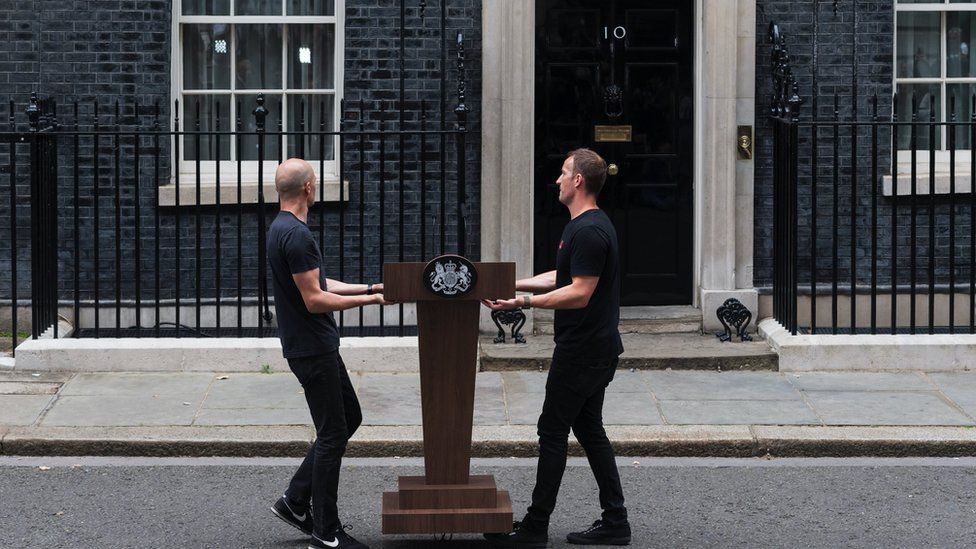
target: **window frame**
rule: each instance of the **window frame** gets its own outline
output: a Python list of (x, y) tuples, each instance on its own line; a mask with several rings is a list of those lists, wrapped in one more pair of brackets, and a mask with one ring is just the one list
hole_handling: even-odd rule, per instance
[[(339, 129), (340, 109), (344, 88), (344, 16), (345, 0), (334, 0), (334, 16), (283, 15), (287, 4), (282, 0), (282, 15), (233, 15), (234, 0), (230, 0), (230, 15), (182, 15), (182, 0), (173, 0), (171, 24), (171, 109), (171, 124), (179, 114), (181, 131), (186, 131), (185, 117), (175, 111), (175, 100), (180, 99), (180, 111), (186, 111), (186, 97), (218, 95), (232, 98), (242, 90), (191, 90), (187, 93), (183, 85), (183, 24), (256, 24), (303, 25), (334, 24), (334, 87), (330, 89), (290, 89), (286, 87), (288, 70), (288, 29), (282, 29), (282, 87), (269, 89), (247, 89), (244, 94), (282, 95), (282, 119), (285, 131), (289, 131), (287, 95), (331, 94), (333, 98), (333, 129)], [(194, 181), (199, 176), (202, 183), (215, 183), (218, 162), (222, 183), (235, 183), (237, 178), (238, 160), (200, 160), (200, 173), (196, 171), (197, 160), (186, 160), (186, 146), (180, 146), (180, 158), (175, 157), (175, 134), (171, 140), (171, 158), (178, 169), (171, 172), (170, 182), (174, 181), (178, 172), (182, 182)], [(330, 180), (337, 180), (339, 171), (335, 156), (339, 150), (337, 137), (333, 136), (333, 160), (310, 160), (320, 184)], [(258, 178), (258, 160), (240, 161), (242, 183), (256, 183)], [(273, 168), (277, 163), (276, 151), (270, 150), (264, 162), (264, 181), (273, 180)], [(231, 100), (228, 119), (234, 122), (235, 101)], [(235, 67), (231, 62), (231, 81), (233, 82)], [(233, 51), (234, 45), (232, 40), (228, 45), (229, 51)], [(231, 142), (231, 156), (236, 153)], [(277, 105), (266, 105), (271, 111)], [(287, 156), (287, 141), (284, 145)]]
[[(976, 3), (951, 3), (947, 0), (940, 2), (914, 3), (903, 3), (895, 0), (894, 5), (892, 65), (893, 90), (897, 91), (899, 84), (938, 84), (940, 88), (940, 120), (948, 121), (949, 107), (947, 97), (947, 85), (956, 84), (967, 84), (976, 85), (976, 77), (947, 77), (947, 62), (946, 29), (948, 12), (976, 12)], [(898, 16), (900, 12), (918, 12), (929, 13), (938, 12), (940, 16), (940, 76), (936, 78), (930, 77), (917, 78), (911, 77), (898, 77), (897, 71), (898, 53)], [(947, 147), (947, 130), (944, 125), (939, 128), (941, 142), (943, 149), (936, 149), (934, 170), (929, 169), (929, 148), (917, 149), (915, 162), (918, 174), (949, 172), (950, 152)], [(971, 149), (955, 148), (955, 168), (957, 173), (968, 173), (971, 169)], [(893, 148), (896, 152), (899, 174), (911, 172), (911, 150), (897, 148), (897, 143), (893, 143)], [(970, 50), (972, 55), (976, 54), (972, 44)]]

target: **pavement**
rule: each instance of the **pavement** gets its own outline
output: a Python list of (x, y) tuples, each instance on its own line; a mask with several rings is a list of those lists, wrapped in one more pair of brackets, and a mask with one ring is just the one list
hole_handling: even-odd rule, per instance
[[(860, 458), (780, 459), (656, 458), (637, 457), (617, 460), (633, 533), (632, 549), (671, 548), (944, 548), (972, 547), (976, 534), (976, 495), (972, 489), (976, 466), (974, 458)], [(278, 458), (0, 458), (0, 546), (22, 549), (93, 548), (306, 548), (308, 539), (271, 515), (268, 509), (298, 465), (298, 460)], [(439, 535), (385, 536), (380, 533), (380, 494), (395, 489), (397, 476), (422, 474), (421, 459), (344, 459), (339, 488), (340, 519), (352, 527), (351, 534), (375, 549), (490, 549), (479, 534), (458, 534), (442, 541)], [(550, 525), (551, 549), (570, 549), (565, 534), (588, 526), (600, 514), (596, 483), (584, 458), (570, 459)], [(530, 498), (536, 465), (533, 459), (473, 459), (472, 469), (479, 474), (493, 474), (499, 487), (511, 493), (516, 519), (521, 519)]]
[[(765, 371), (652, 371), (620, 369), (608, 390), (604, 413), (607, 430), (620, 455), (671, 456), (947, 456), (976, 455), (976, 372), (788, 373)], [(4, 455), (252, 456), (303, 456), (314, 436), (300, 385), (291, 373), (73, 373), (0, 371), (0, 452)], [(477, 380), (472, 454), (486, 457), (535, 455), (537, 439), (535, 425), (543, 403), (546, 372), (479, 372)], [(423, 453), (419, 377), (416, 373), (353, 373), (352, 378), (364, 411), (364, 424), (349, 444), (349, 456), (419, 456)], [(572, 440), (571, 453), (580, 456), (580, 448)]]

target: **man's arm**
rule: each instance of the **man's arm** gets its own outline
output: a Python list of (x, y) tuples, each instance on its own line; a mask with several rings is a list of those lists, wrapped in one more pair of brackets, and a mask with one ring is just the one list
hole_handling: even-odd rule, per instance
[(571, 284), (541, 295), (531, 296), (519, 296), (513, 299), (492, 301), (484, 300), (484, 304), (493, 310), (509, 310), (529, 305), (533, 307), (551, 309), (579, 309), (587, 306), (599, 280), (599, 276), (577, 276), (572, 278)]
[(533, 277), (516, 281), (516, 290), (519, 291), (537, 293), (544, 293), (553, 291), (556, 286), (556, 271), (553, 270), (548, 272), (537, 275)]
[[(319, 269), (315, 269), (292, 275), (295, 282), (301, 294), (306, 307), (310, 313), (324, 313), (345, 310), (371, 304), (387, 304), (380, 292), (372, 295), (343, 295), (330, 291), (323, 291), (320, 284)], [(361, 285), (364, 292), (366, 285)]]
[[(354, 296), (367, 294), (368, 284), (351, 284), (340, 281), (326, 278), (328, 292), (344, 296)], [(383, 283), (372, 284), (373, 293), (383, 293)]]

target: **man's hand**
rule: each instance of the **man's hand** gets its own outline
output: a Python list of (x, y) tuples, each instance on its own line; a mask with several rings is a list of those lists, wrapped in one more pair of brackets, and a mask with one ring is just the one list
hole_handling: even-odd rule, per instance
[(392, 301), (387, 301), (382, 293), (376, 293), (375, 286), (374, 287), (374, 293), (370, 297), (374, 298), (374, 303), (378, 305), (393, 305), (397, 303)]
[(377, 293), (382, 294), (384, 291), (384, 287), (383, 283), (375, 283), (377, 284), (372, 284), (372, 291), (374, 294)]
[(482, 300), (482, 303), (487, 307), (494, 311), (512, 310), (520, 308), (524, 305), (524, 299), (520, 297), (506, 300)]

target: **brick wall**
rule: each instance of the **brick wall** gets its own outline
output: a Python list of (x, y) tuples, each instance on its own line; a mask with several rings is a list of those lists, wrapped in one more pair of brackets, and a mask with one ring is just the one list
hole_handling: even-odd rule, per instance
[[(70, 129), (74, 121), (70, 105), (78, 100), (83, 128), (92, 124), (94, 101), (100, 102), (100, 124), (114, 125), (115, 101), (121, 101), (121, 122), (126, 129), (151, 124), (151, 108), (143, 107), (135, 119), (134, 101), (144, 106), (159, 104), (164, 128), (171, 118), (170, 76), (171, 2), (167, 0), (13, 0), (0, 20), (0, 83), (18, 103), (14, 113), (21, 128), (26, 120), (22, 111), (30, 91), (55, 98), (59, 104), (58, 118)], [(464, 32), (466, 52), (467, 104), (471, 109), (467, 149), (467, 254), (478, 258), (481, 2), (476, 0), (446, 0), (447, 74), (441, 96), (441, 2), (429, 0), (423, 19), (415, 2), (408, 4), (404, 82), (406, 105), (403, 128), (419, 128), (418, 102), (426, 101), (429, 129), (440, 127), (442, 102), (446, 110), (445, 127), (453, 128), (457, 91), (455, 32)], [(343, 212), (334, 202), (309, 218), (314, 233), (322, 235), (328, 276), (339, 277), (338, 227), (342, 216), (346, 235), (344, 277), (379, 279), (379, 230), (385, 231), (384, 259), (399, 259), (399, 140), (387, 138), (385, 213), (380, 217), (378, 138), (370, 136), (361, 151), (358, 142), (346, 141), (343, 155), (350, 192)], [(79, 222), (81, 297), (92, 298), (95, 275), (100, 272), (100, 298), (113, 297), (118, 286), (124, 299), (134, 297), (136, 262), (134, 141), (123, 136), (120, 145), (122, 275), (115, 279), (115, 200), (114, 140), (105, 137), (99, 144), (99, 235), (96, 240), (93, 217), (94, 142), (81, 139)], [(358, 129), (358, 102), (363, 101), (367, 130), (399, 128), (399, 2), (392, 0), (345, 0), (345, 128)], [(176, 219), (174, 208), (160, 209), (161, 297), (172, 297), (175, 279), (179, 278), (183, 297), (195, 297), (197, 220), (200, 228), (200, 287), (205, 298), (213, 295), (219, 256), (223, 296), (236, 296), (237, 272), (237, 206), (225, 206), (219, 216), (223, 234), (219, 253), (214, 240), (218, 217), (213, 208), (180, 209), (181, 273), (173, 268), (176, 250)], [(154, 164), (145, 156), (152, 141), (143, 139), (138, 200), (141, 207), (141, 277), (144, 297), (152, 296), (155, 236)], [(404, 140), (404, 259), (420, 260), (420, 198), (419, 140)], [(73, 141), (63, 138), (61, 162), (60, 276), (67, 290), (74, 284)], [(439, 199), (439, 186), (432, 182), (444, 170), (447, 184), (446, 250), (454, 251), (457, 238), (453, 210), (457, 161), (453, 137), (445, 139), (443, 164), (438, 136), (427, 141), (428, 201)], [(29, 189), (26, 174), (18, 178), (18, 294), (29, 297)], [(257, 206), (244, 205), (241, 231), (244, 292), (253, 295), (256, 283)], [(428, 258), (441, 247), (435, 208), (428, 208), (425, 254)], [(364, 213), (367, 235), (363, 251), (370, 263), (363, 273), (358, 272), (358, 221), (360, 207)], [(0, 271), (10, 272), (9, 224), (0, 224)], [(8, 179), (0, 176), (0, 217), (9, 215)], [(160, 181), (169, 179), (169, 142), (161, 143)], [(0, 276), (0, 296), (10, 295), (10, 279)], [(17, 150), (22, 169), (28, 157), (25, 147)], [(0, 120), (7, 120), (6, 98), (1, 99)], [(98, 265), (93, 261), (96, 246), (101, 250)], [(361, 167), (365, 192), (359, 195)], [(272, 205), (266, 213), (269, 221), (276, 208)]]

